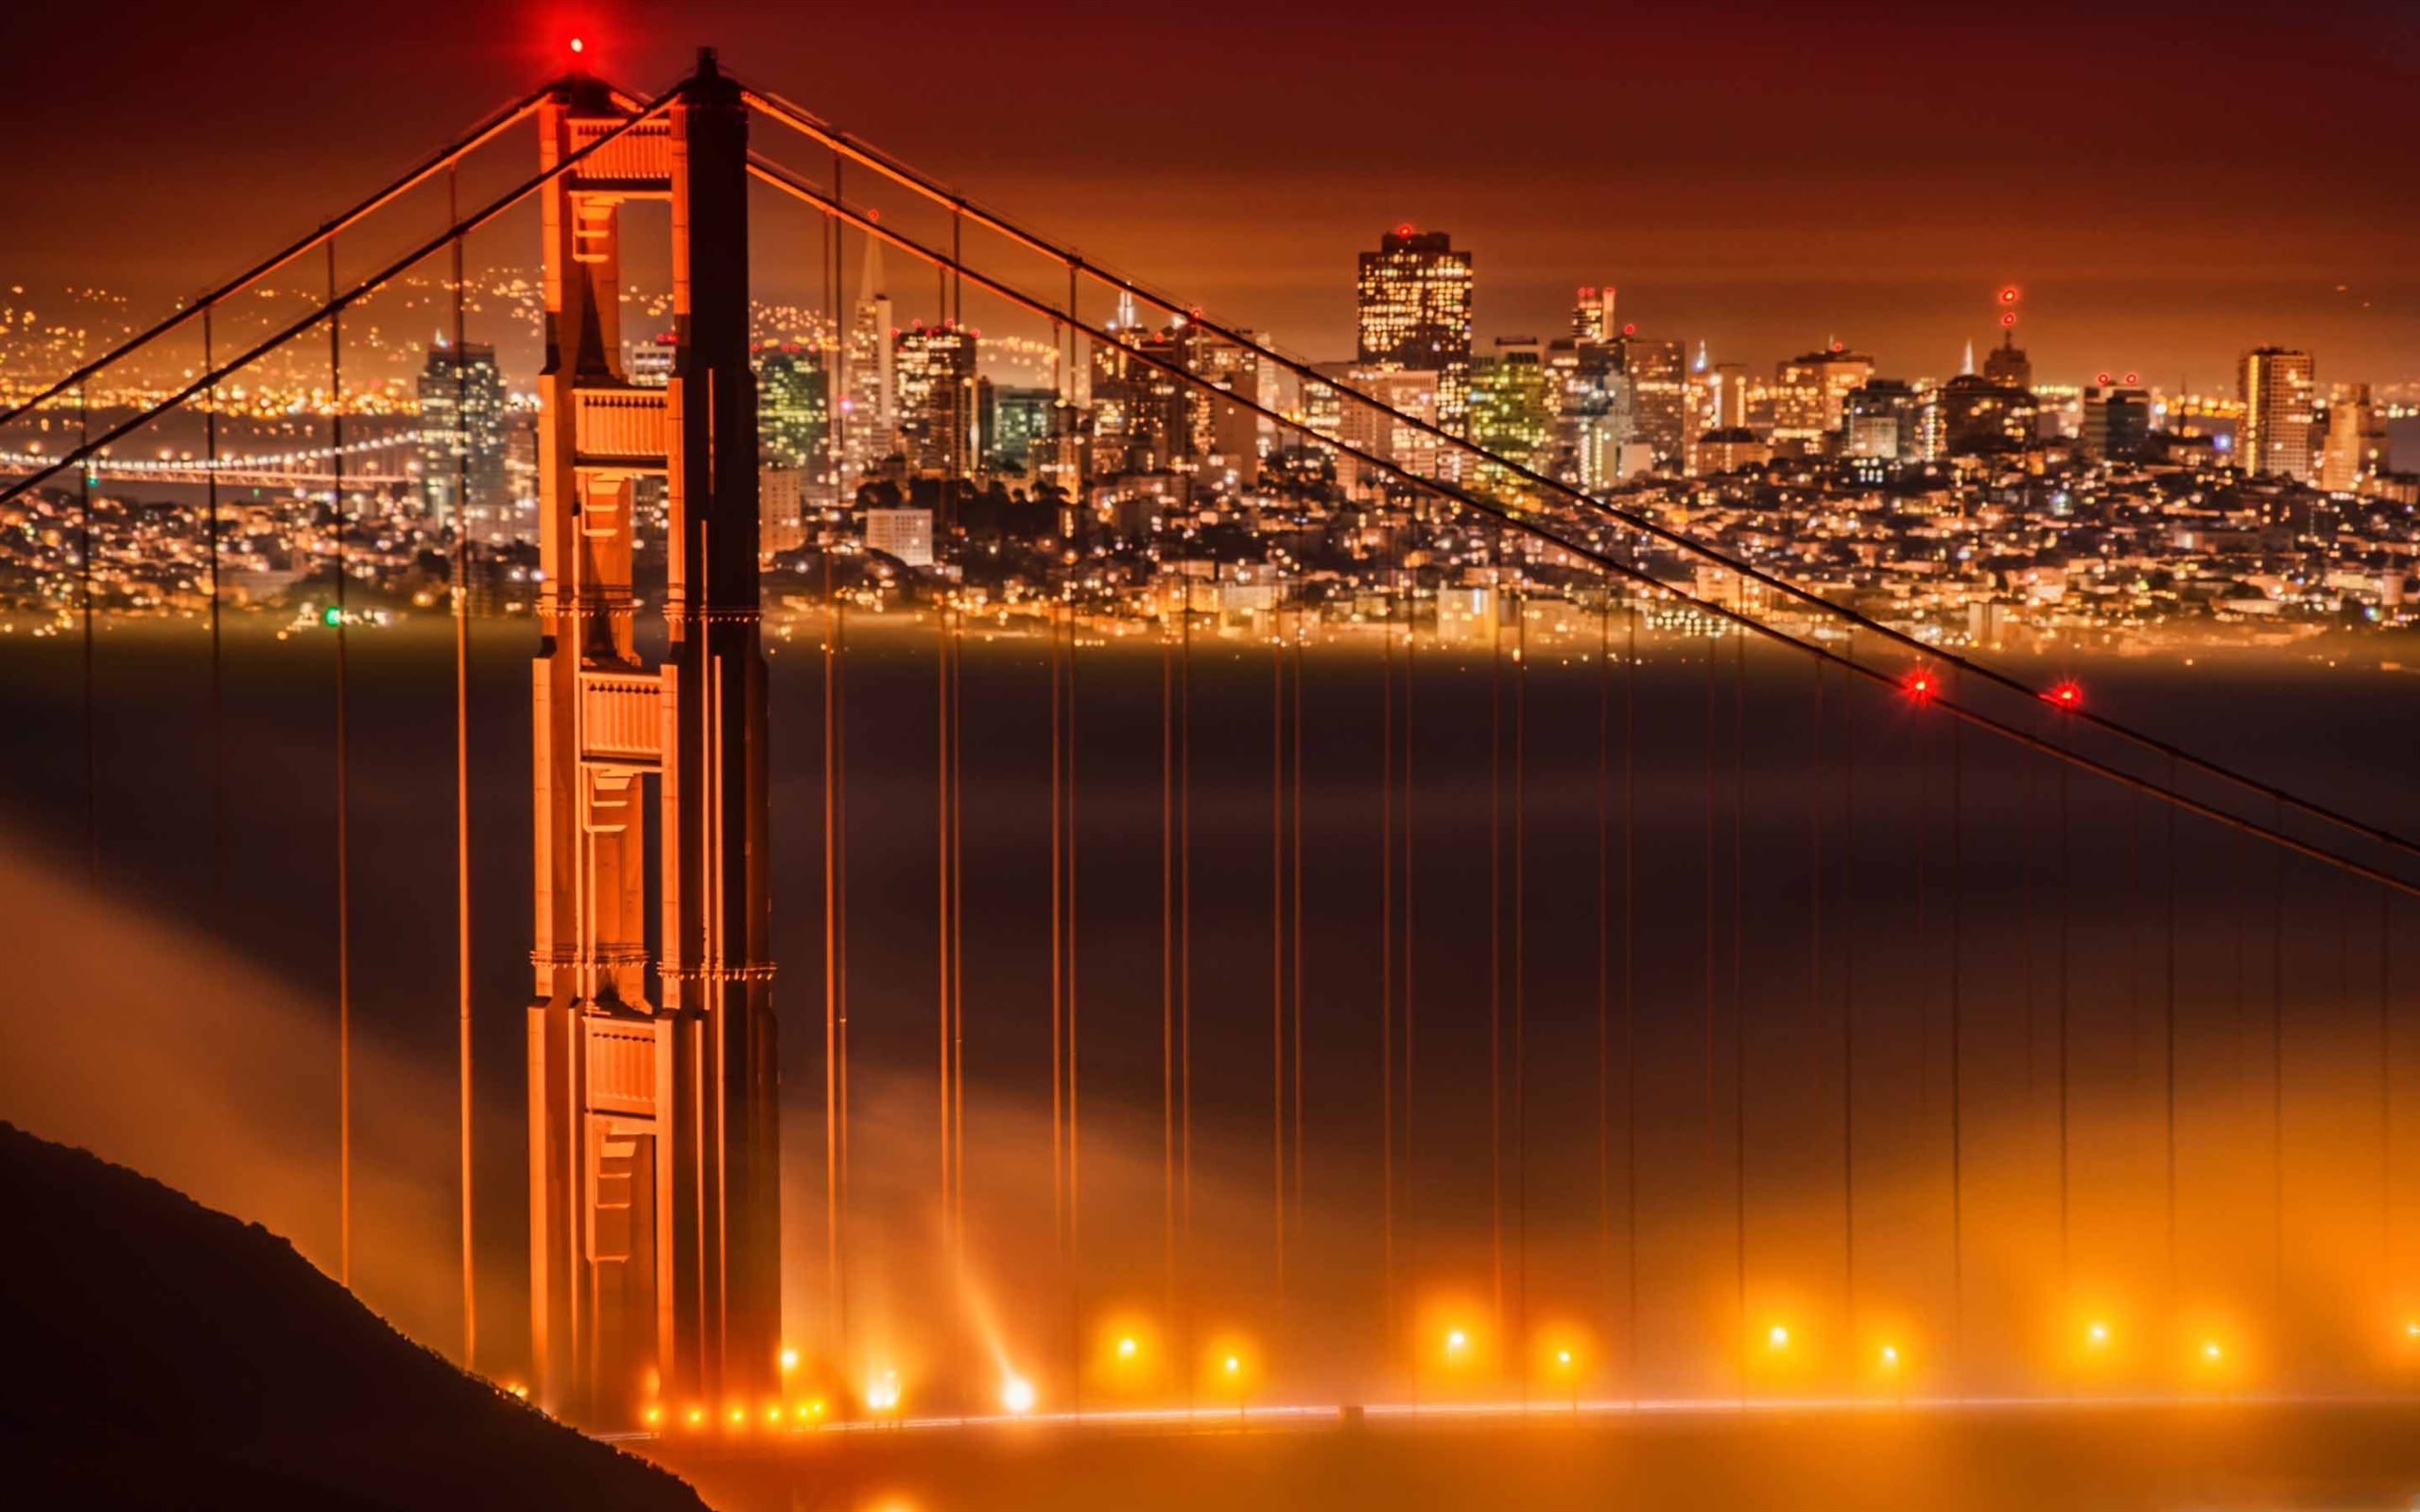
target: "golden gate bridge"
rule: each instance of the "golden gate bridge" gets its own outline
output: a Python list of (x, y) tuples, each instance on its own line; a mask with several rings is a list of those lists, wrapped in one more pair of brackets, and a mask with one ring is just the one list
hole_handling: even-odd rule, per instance
[[(532, 1387), (573, 1421), (672, 1435), (913, 1428), (993, 1418), (1260, 1426), (1393, 1415), (1870, 1404), (1926, 1406), (2259, 1394), (2240, 1360), (2264, 1303), (2240, 1298), (2230, 1327), (2196, 1323), (2175, 1295), (2180, 1260), (2177, 838), (2180, 824), (2228, 836), (2274, 866), (2242, 870), (2244, 907), (2265, 915), (2265, 972), (2238, 925), (2236, 992), (2267, 996), (2267, 1256), (2280, 1311), (2291, 1235), (2287, 1231), (2286, 865), (2346, 886), (2374, 936), (2375, 1250), (2358, 1270), (2382, 1360), (2420, 1341), (2397, 1237), (2394, 1008), (2396, 897), (2414, 891), (2411, 840), (2104, 713), (2081, 686), (1962, 655), (1422, 417), (1379, 404), (1241, 326), (1089, 260), (778, 96), (723, 74), (711, 54), (671, 89), (641, 97), (578, 71), (514, 102), (319, 228), (1, 415), (0, 426), (72, 411), (112, 365), (200, 327), (200, 376), (54, 455), (9, 453), (1, 507), (72, 469), (207, 484), (214, 578), (217, 484), (261, 460), (205, 455), (156, 463), (112, 459), (146, 424), (216, 389), (268, 352), (323, 338), (340, 396), (345, 315), (410, 269), (452, 258), (458, 347), (465, 240), (521, 205), (539, 206), (547, 355), (541, 383), (542, 590), (533, 709), (533, 983), (527, 1007)], [(1353, 628), (1373, 646), (1383, 722), (1371, 1001), (1378, 1092), (1375, 1273), (1361, 1279), (1383, 1355), (1357, 1407), (1305, 1405), (1288, 1390), (1282, 1325), (1254, 1339), (1201, 1315), (1195, 1050), (1247, 989), (1195, 947), (1197, 655), (1233, 647), (1172, 542), (1142, 644), (1157, 655), (1159, 1060), (1156, 1302), (1120, 1314), (1082, 1295), (1087, 1236), (1114, 1221), (1134, 1226), (1132, 1208), (1088, 1208), (1080, 1033), (1115, 1012), (1080, 997), (1079, 668), (1108, 647), (1111, 606), (1074, 582), (1015, 605), (1047, 657), (1050, 1243), (1065, 1339), (1019, 1359), (965, 1323), (928, 1414), (875, 1332), (852, 1323), (848, 596), (825, 593), (818, 648), (821, 684), (822, 1255), (783, 1254), (755, 383), (750, 369), (751, 189), (804, 209), (822, 226), (820, 274), (838, 330), (842, 234), (930, 269), (938, 318), (962, 321), (966, 293), (1047, 324), (1070, 404), (1084, 351), (1119, 348), (1177, 387), (1388, 480)], [(1856, 723), (1889, 717), (1938, 733), (1950, 814), (1945, 834), (1918, 833), (1914, 885), (1921, 947), (1945, 954), (1950, 1321), (1910, 1323), (1910, 1307), (1868, 1295), (1858, 1258), (1861, 1044), (1843, 852), (1857, 843)], [(1964, 955), (1969, 808), (2023, 802), (2029, 1079), (2033, 1074), (2035, 881), (2054, 855), (2057, 1112), (2052, 1312), (2066, 1377), (2033, 1394), (1964, 1380), (1971, 979)], [(1790, 868), (1810, 936), (1802, 988), (1837, 1074), (1839, 1335), (1822, 1382), (1779, 1368), (1808, 1345), (1806, 1304), (1760, 1310), (1751, 1300), (1745, 815), (1750, 647), (1811, 672), (1773, 717), (1806, 720), (1805, 841)], [(2154, 1255), (2135, 1257), (2166, 1296), (2123, 1322), (2078, 1296), (2071, 1240), (2072, 785), (2125, 796), (2134, 856), (2166, 866)], [(1542, 655), (1581, 656), (1594, 746), (1591, 1008), (1599, 1334), (1563, 1323), (1530, 1276), (1530, 686)], [(1703, 627), (1703, 1043), (1653, 1066), (1637, 1040), (1641, 628), (1685, 610)], [(1308, 605), (1279, 598), (1243, 643), (1265, 659), (1269, 1286), (1305, 1263), (1304, 736)], [(1641, 1387), (1637, 1118), (1645, 1083), (1703, 1081), (1709, 1206), (1728, 1211), (1731, 1391), (1655, 1396)], [(933, 589), (932, 1126), (943, 1289), (969, 1290), (965, 788), (967, 642), (1011, 607), (939, 579)], [(1485, 990), (1451, 1005), (1423, 995), (1435, 885), (1416, 712), (1446, 670), (1483, 666), (1486, 684)], [(1441, 1015), (1484, 1013), (1487, 1176), (1483, 1279), (1442, 1310), (1425, 1298), (1419, 1209), (1442, 1157), (1418, 1139), (1414, 1102), (1445, 1074), (1415, 1059)], [(325, 469), (338, 550), (335, 615), (340, 1276), (350, 1282), (354, 1243), (344, 541), (353, 459), (402, 440), (348, 441), (340, 404), (324, 445), (274, 460)], [(1159, 313), (1414, 436), (1433, 462), (1315, 433), (1270, 394), (1121, 338), (1085, 295)], [(473, 1242), (469, 616), (457, 541), (456, 791), (462, 1330), (458, 1357), (482, 1360)], [(666, 205), (676, 348), (666, 387), (631, 381), (618, 326), (630, 207)], [(320, 254), (326, 294), (314, 311), (221, 352), (215, 312), (259, 279)], [(349, 282), (338, 277), (338, 240), (424, 187), (442, 181), (446, 222)], [(1442, 640), (1443, 579), (1434, 569), (1457, 542), (1484, 558), (1492, 623), (1468, 666)], [(661, 650), (637, 627), (638, 488), (660, 479), (667, 500)], [(466, 210), (459, 169), (511, 129), (535, 125), (537, 171)], [(1969, 791), (1968, 739), (2025, 765), (2022, 793)], [(784, 1267), (821, 1269), (821, 1317), (789, 1315)], [(90, 585), (84, 589), (87, 781), (93, 780)], [(2093, 1372), (2124, 1337), (2134, 1364), (2123, 1377)], [(2157, 816), (2164, 838), (2143, 849), (2135, 804)], [(862, 198), (876, 185), (909, 207), (888, 215)], [(2055, 783), (2056, 819), (2036, 809), (2040, 780)]]

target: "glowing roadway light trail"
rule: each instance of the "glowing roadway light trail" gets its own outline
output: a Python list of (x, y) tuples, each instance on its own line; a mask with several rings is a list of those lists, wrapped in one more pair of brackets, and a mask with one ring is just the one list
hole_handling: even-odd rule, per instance
[[(1308, 1431), (1342, 1428), (1354, 1421), (1479, 1421), (1529, 1418), (1568, 1421), (1575, 1414), (1593, 1417), (1733, 1418), (1870, 1413), (1881, 1406), (1893, 1411), (1981, 1415), (2028, 1412), (2085, 1416), (2114, 1408), (2193, 1408), (2208, 1404), (2207, 1394), (2178, 1392), (2095, 1395), (1925, 1396), (1830, 1395), (1793, 1397), (1582, 1398), (1576, 1400), (1267, 1404), (1215, 1408), (1173, 1406), (882, 1418), (786, 1424), (783, 1432), (760, 1437), (770, 1445), (824, 1435), (983, 1430), (1017, 1431), (1050, 1426), (1115, 1430), (1165, 1428), (1183, 1432)], [(2420, 1394), (2244, 1394), (2227, 1398), (2235, 1405), (2260, 1407), (2409, 1407), (2420, 1402)], [(597, 1435), (610, 1441), (679, 1440), (659, 1431)], [(701, 1422), (703, 1414), (694, 1408), (688, 1419), (693, 1428)]]

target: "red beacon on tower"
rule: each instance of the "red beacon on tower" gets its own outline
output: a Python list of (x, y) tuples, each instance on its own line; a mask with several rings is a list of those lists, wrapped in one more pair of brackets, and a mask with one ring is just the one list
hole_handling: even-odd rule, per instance
[(2082, 691), (2080, 684), (2071, 679), (2060, 680), (2041, 696), (2055, 707), (2063, 710), (2071, 711), (2081, 706)]
[(1939, 679), (1928, 668), (1919, 667), (1910, 672), (1902, 680), (1902, 690), (1911, 700), (1920, 704), (1931, 702), (1939, 691)]

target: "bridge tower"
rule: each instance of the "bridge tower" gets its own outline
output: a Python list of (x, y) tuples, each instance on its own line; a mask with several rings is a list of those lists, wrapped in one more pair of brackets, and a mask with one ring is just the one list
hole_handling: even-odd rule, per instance
[[(745, 105), (708, 52), (668, 109), (611, 141), (543, 191), (545, 365), (540, 383), (541, 644), (533, 668), (535, 995), (527, 1013), (533, 1355), (539, 1400), (586, 1422), (628, 1421), (648, 1401), (753, 1404), (774, 1383), (779, 1342), (777, 1097), (769, 922), (765, 678), (759, 627), (756, 411), (750, 356)], [(623, 205), (668, 201), (676, 349), (667, 387), (634, 387), (622, 369), (617, 290)], [(663, 658), (644, 657), (633, 633), (633, 513), (638, 481), (662, 476), (668, 507)], [(543, 165), (551, 167), (629, 118), (597, 82), (575, 75), (556, 87), (538, 112)], [(648, 792), (657, 806), (657, 938), (648, 942)]]

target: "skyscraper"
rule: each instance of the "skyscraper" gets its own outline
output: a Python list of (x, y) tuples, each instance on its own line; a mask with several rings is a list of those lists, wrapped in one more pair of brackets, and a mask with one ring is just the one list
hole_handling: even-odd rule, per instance
[(1772, 439), (1776, 443), (1796, 442), (1806, 446), (1820, 441), (1841, 428), (1846, 394), (1866, 383), (1874, 374), (1874, 360), (1870, 355), (1845, 351), (1836, 343), (1825, 350), (1798, 356), (1777, 364)]
[(1986, 354), (1981, 371), (1983, 377), (2001, 387), (2031, 391), (2032, 385), (2032, 371), (2029, 356), (2025, 350), (2014, 347), (2013, 329), (2004, 329), (2002, 344)]
[(970, 472), (976, 434), (975, 402), (976, 339), (973, 331), (950, 321), (929, 326), (920, 321), (897, 335), (894, 345), (900, 447), (913, 472), (948, 477), (964, 476)]
[(507, 471), (505, 437), (506, 397), (493, 345), (467, 343), (457, 350), (441, 340), (430, 350), (418, 384), (420, 425), (419, 455), (424, 502), (432, 519), (442, 524), (467, 529), (474, 540), (491, 543), (507, 538), (510, 501)]
[(2237, 465), (2247, 472), (2307, 479), (2310, 476), (2310, 444), (2314, 415), (2312, 392), (2313, 362), (2310, 352), (2265, 346), (2243, 353), (2238, 366), (2238, 396), (2246, 407), (2236, 443)]
[(2140, 454), (2150, 435), (2152, 407), (2150, 392), (2137, 387), (2088, 386), (2083, 392), (2079, 450), (2086, 456), (2103, 459), (2135, 457)]
[(867, 472), (898, 449), (899, 412), (892, 302), (885, 288), (880, 239), (868, 235), (864, 262), (844, 351), (843, 404), (840, 418), (841, 485), (853, 489)]
[(1575, 340), (1585, 343), (1607, 342), (1621, 332), (1616, 320), (1616, 287), (1610, 284), (1602, 286), (1583, 286), (1578, 289), (1572, 322), (1572, 335)]
[[(1470, 398), (1469, 433), (1473, 441), (1510, 463), (1523, 467), (1536, 467), (1547, 444), (1549, 433), (1548, 387), (1542, 349), (1534, 340), (1498, 340), (1496, 351), (1478, 363), (1473, 369)], [(1477, 473), (1481, 488), (1518, 491), (1517, 482), (1499, 469), (1481, 462)]]
[(2321, 486), (2331, 492), (2358, 492), (2364, 480), (2390, 469), (2388, 438), (2367, 384), (2360, 384), (2340, 393), (2329, 405), (2321, 469)]
[(819, 355), (794, 345), (762, 350), (757, 353), (759, 449), (766, 463), (784, 469), (804, 469), (820, 480), (828, 466), (827, 440), (829, 418), (824, 369)]
[(1458, 435), (1467, 429), (1472, 344), (1472, 259), (1468, 252), (1453, 249), (1447, 232), (1419, 232), (1407, 223), (1385, 234), (1378, 251), (1360, 253), (1357, 283), (1358, 362), (1363, 365), (1435, 371), (1438, 375), (1438, 423)]
[(1685, 432), (1687, 373), (1685, 348), (1681, 341), (1643, 337), (1625, 333), (1611, 338), (1617, 369), (1627, 381), (1629, 421), (1619, 439), (1646, 445), (1659, 463), (1677, 464), (1682, 457)]

